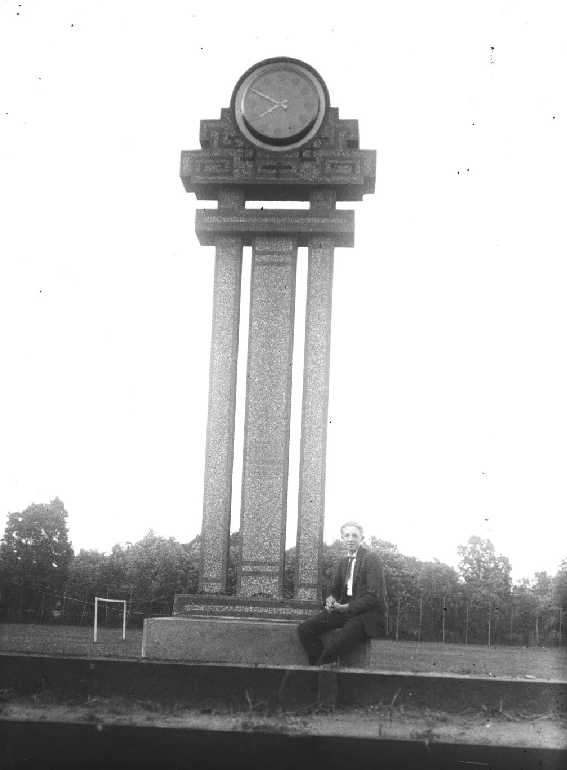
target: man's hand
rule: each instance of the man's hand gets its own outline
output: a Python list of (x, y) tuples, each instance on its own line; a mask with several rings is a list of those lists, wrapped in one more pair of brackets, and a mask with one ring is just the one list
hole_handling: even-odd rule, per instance
[(342, 604), (336, 601), (335, 597), (331, 595), (327, 597), (325, 604), (325, 608), (327, 612), (335, 612), (333, 611), (341, 612), (345, 612), (348, 608), (349, 604)]

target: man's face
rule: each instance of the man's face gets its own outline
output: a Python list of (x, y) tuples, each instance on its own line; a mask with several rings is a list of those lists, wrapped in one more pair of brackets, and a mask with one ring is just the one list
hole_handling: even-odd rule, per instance
[(342, 541), (350, 555), (354, 554), (358, 548), (362, 540), (362, 532), (355, 526), (348, 525), (343, 528), (341, 535)]

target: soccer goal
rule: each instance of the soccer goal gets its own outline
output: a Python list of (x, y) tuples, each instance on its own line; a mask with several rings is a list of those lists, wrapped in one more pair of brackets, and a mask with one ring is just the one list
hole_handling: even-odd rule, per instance
[(122, 600), (99, 597), (95, 597), (94, 602), (94, 642), (97, 643), (98, 621), (98, 602), (118, 603), (123, 605), (123, 624), (122, 639), (125, 640), (126, 628), (126, 618), (127, 604), (126, 600)]

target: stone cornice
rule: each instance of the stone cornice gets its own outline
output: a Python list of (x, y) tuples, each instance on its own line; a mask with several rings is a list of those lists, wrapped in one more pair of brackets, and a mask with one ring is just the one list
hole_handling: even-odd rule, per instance
[(220, 189), (230, 187), (241, 188), (247, 200), (308, 200), (314, 190), (322, 188), (332, 189), (336, 194), (336, 199), (345, 201), (362, 200), (363, 195), (374, 192), (376, 159), (375, 150), (359, 150), (358, 124), (357, 120), (340, 120), (337, 108), (331, 108), (317, 136), (310, 142), (299, 149), (287, 152), (259, 150), (239, 133), (229, 109), (222, 109), (220, 120), (205, 120), (201, 122), (200, 140), (202, 149), (181, 152), (181, 178), (187, 191), (195, 193), (198, 199), (217, 200)]

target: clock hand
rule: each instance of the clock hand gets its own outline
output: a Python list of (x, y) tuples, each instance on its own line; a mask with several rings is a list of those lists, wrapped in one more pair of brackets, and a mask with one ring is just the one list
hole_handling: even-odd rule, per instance
[(261, 92), (256, 89), (252, 88), (253, 89), (249, 89), (254, 93), (271, 102), (277, 105), (281, 104), (280, 103), (279, 101)]
[(258, 116), (259, 118), (263, 117), (279, 107), (280, 107), (285, 110), (287, 109), (287, 99), (281, 101), (276, 103), (269, 108), (263, 112)]

